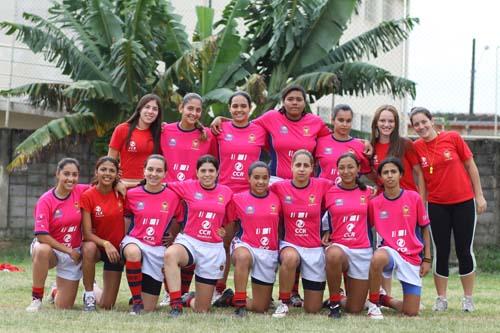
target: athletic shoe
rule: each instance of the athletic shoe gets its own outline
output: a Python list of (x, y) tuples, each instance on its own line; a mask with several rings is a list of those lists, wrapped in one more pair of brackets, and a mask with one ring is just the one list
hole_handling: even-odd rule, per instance
[(446, 298), (441, 296), (436, 297), (436, 298), (434, 306), (432, 308), (433, 311), (446, 311), (448, 307), (448, 302)]
[(169, 312), (169, 317), (171, 318), (175, 318), (180, 317), (183, 313), (183, 309), (181, 307), (177, 306), (176, 307), (172, 307), (172, 308)]
[(217, 289), (214, 288), (214, 291), (212, 297), (211, 304), (213, 305), (222, 295), (222, 293), (218, 292)]
[(370, 302), (367, 313), (368, 315), (371, 319), (380, 320), (384, 318), (379, 306), (376, 305)]
[(195, 296), (195, 292), (193, 291), (185, 293), (181, 296), (181, 301), (183, 306), (186, 307), (190, 307), (190, 304), (189, 304), (191, 301)]
[(330, 309), (329, 317), (332, 318), (336, 319), (340, 319), (342, 315), (342, 312), (341, 307), (339, 303), (335, 303), (331, 305), (330, 305), (329, 309)]
[(234, 293), (232, 289), (228, 288), (222, 294), (215, 302), (213, 302), (212, 306), (217, 307), (231, 307), (234, 294)]
[(273, 298), (271, 297), (269, 305), (269, 309), (275, 309), (276, 307), (275, 303)]
[(165, 293), (159, 304), (160, 307), (164, 307), (169, 305), (170, 303), (170, 298), (169, 293), (165, 292)]
[(137, 304), (133, 304), (131, 309), (129, 313), (131, 315), (140, 315), (144, 308), (144, 305), (141, 303), (135, 303)]
[(84, 293), (83, 300), (83, 311), (85, 312), (89, 312), (96, 311), (96, 301), (95, 296), (89, 295), (87, 296), (86, 297)]
[(235, 316), (240, 317), (238, 318), (243, 318), (247, 316), (247, 311), (246, 307), (238, 307), (235, 311)]
[(27, 312), (37, 312), (41, 309), (42, 305), (42, 300), (40, 299), (34, 298), (31, 303), (26, 309)]
[(284, 304), (284, 303), (280, 301), (275, 311), (272, 315), (272, 317), (277, 318), (282, 318), (286, 317), (289, 311), (287, 304)]
[(57, 291), (56, 283), (54, 281), (51, 285), (51, 288), (48, 297), (48, 303), (50, 304), (54, 304), (55, 302), (55, 298)]
[(473, 301), (472, 296), (464, 296), (462, 299), (462, 311), (467, 312), (473, 312), (475, 311), (475, 307)]
[(290, 299), (290, 303), (292, 307), (302, 307), (303, 305), (303, 300), (300, 295), (301, 294), (296, 293), (296, 294), (291, 295)]

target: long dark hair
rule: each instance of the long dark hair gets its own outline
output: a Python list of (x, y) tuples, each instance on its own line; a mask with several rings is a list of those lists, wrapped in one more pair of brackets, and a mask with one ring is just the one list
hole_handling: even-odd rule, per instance
[[(95, 170), (96, 172), (100, 166), (101, 165), (106, 162), (111, 162), (115, 167), (117, 172), (115, 180), (113, 182), (112, 187), (114, 188), (117, 184), (119, 180), (119, 163), (115, 158), (107, 156), (102, 156), (97, 160), (94, 171)], [(96, 185), (98, 184), (98, 180), (96, 176), (94, 175), (91, 182), (92, 185)]]
[[(347, 153), (343, 153), (338, 159), (336, 164), (337, 168), (337, 170), (340, 162), (340, 161), (346, 158), (350, 158), (354, 160), (358, 168), (360, 167), (360, 162), (358, 158), (354, 153), (350, 152), (345, 152)], [(362, 190), (366, 190), (367, 187), (365, 183), (362, 181), (360, 180), (359, 173), (356, 176), (355, 182), (358, 187)]]
[[(145, 161), (144, 164), (143, 168), (145, 169), (148, 163), (151, 159), (156, 159), (162, 161), (164, 165), (164, 169), (166, 173), (167, 169), (167, 163), (163, 155), (157, 154), (151, 154), (153, 155), (149, 155)], [(142, 186), (146, 184), (146, 179), (144, 178), (139, 182), (139, 186)]]
[(130, 144), (130, 139), (132, 134), (138, 123), (140, 116), (140, 112), (145, 105), (152, 100), (156, 101), (158, 108), (158, 114), (155, 120), (149, 127), (153, 140), (154, 146), (153, 153), (158, 153), (160, 145), (161, 126), (162, 116), (162, 109), (160, 97), (154, 94), (145, 94), (139, 101), (134, 112), (130, 118), (125, 122), (129, 124), (128, 132), (126, 138), (126, 145)]

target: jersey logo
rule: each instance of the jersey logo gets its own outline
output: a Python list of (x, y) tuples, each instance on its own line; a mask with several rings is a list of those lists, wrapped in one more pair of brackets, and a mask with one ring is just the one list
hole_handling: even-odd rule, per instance
[(162, 211), (168, 211), (168, 203), (165, 201), (166, 202), (162, 202)]
[(254, 143), (256, 139), (255, 135), (252, 133), (250, 135), (249, 133), (248, 142), (250, 143)]
[(130, 152), (135, 152), (137, 151), (137, 147), (135, 141), (130, 140), (128, 148), (129, 153)]
[(138, 210), (144, 210), (144, 203), (142, 202), (138, 202), (136, 208)]
[(288, 128), (286, 126), (282, 125), (280, 128), (280, 133), (283, 134), (288, 134)]
[(389, 216), (388, 212), (386, 211), (381, 211), (379, 214), (380, 219), (387, 219)]
[(269, 238), (265, 236), (261, 238), (260, 241), (261, 246), (266, 247), (268, 247), (269, 243)]
[(218, 203), (220, 204), (224, 204), (224, 196), (221, 194), (219, 194), (218, 197)]
[(343, 206), (344, 202), (343, 199), (339, 199), (341, 198), (335, 200), (335, 205), (338, 206)]
[(421, 166), (424, 167), (428, 167), (428, 163), (426, 157), (421, 157)]
[(303, 135), (306, 136), (310, 136), (310, 128), (308, 126), (304, 126), (303, 129)]
[(194, 139), (193, 141), (192, 139), (192, 149), (198, 150), (199, 148), (199, 146), (200, 144), (198, 139)]
[(453, 159), (451, 154), (450, 151), (446, 150), (443, 153), (443, 155), (446, 161), (447, 160), (451, 160)]
[(61, 218), (63, 215), (62, 211), (59, 209), (57, 209), (54, 213), (54, 218)]
[(404, 216), (408, 216), (410, 215), (410, 211), (409, 206), (405, 205), (402, 207), (403, 215)]
[(273, 203), (270, 207), (270, 210), (271, 214), (276, 214), (277, 212), (276, 204), (275, 206)]
[(309, 204), (311, 205), (315, 204), (315, 198), (314, 194), (311, 194), (309, 197)]
[(74, 202), (74, 205), (75, 209), (79, 209), (80, 207), (79, 208), (79, 203), (78, 202)]
[(344, 238), (349, 239), (355, 238), (356, 234), (353, 231), (355, 227), (355, 225), (354, 223), (350, 223), (346, 225), (346, 233), (344, 234)]
[(71, 234), (66, 234), (65, 236), (64, 234), (63, 241), (66, 243), (70, 243), (72, 238)]
[(224, 140), (227, 141), (232, 141), (233, 139), (233, 135), (231, 133), (227, 133), (224, 137)]
[(284, 197), (286, 198), (284, 199), (285, 203), (290, 204), (292, 203), (292, 197), (288, 195)]
[(100, 217), (104, 216), (104, 213), (102, 209), (98, 204), (95, 208), (95, 215), (96, 217)]
[(360, 205), (366, 205), (366, 197), (365, 195), (361, 195), (360, 198)]
[(332, 153), (332, 148), (330, 147), (325, 147), (324, 150), (324, 154), (327, 155), (331, 155)]
[(176, 140), (175, 138), (171, 138), (169, 141), (168, 145), (172, 147), (176, 146)]
[(146, 230), (146, 234), (151, 237), (152, 236), (153, 236), (155, 232), (154, 228), (150, 226), (150, 228), (149, 226)]
[(246, 214), (250, 215), (255, 213), (255, 208), (252, 206), (247, 206), (246, 209)]
[(194, 197), (196, 200), (202, 200), (203, 198), (203, 194), (199, 192), (195, 192)]

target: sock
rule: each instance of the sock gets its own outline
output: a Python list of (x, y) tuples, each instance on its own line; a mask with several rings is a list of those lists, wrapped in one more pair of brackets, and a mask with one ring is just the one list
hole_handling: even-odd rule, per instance
[(142, 295), (141, 297), (142, 289), (142, 275), (141, 266), (142, 266), (140, 261), (134, 262), (130, 261), (126, 261), (126, 275), (129, 286), (132, 296), (133, 304), (142, 304)]
[(226, 287), (226, 284), (222, 279), (217, 281), (216, 286), (215, 288), (217, 292), (221, 294), (225, 291)]
[(246, 307), (246, 299), (247, 295), (246, 291), (242, 292), (236, 291), (234, 294), (232, 302), (233, 306), (238, 308), (245, 307)]
[(331, 294), (329, 300), (331, 304), (336, 303), (340, 303), (342, 295), (341, 297), (340, 293), (335, 293), (337, 294)]
[(292, 293), (293, 295), (298, 294), (299, 283), (300, 275), (300, 271), (298, 268), (296, 271), (294, 284), (292, 289)]
[(381, 304), (380, 303), (380, 293), (378, 292), (374, 292), (376, 293), (370, 293), (369, 296), (369, 301), (374, 304), (377, 305)]
[(387, 295), (380, 295), (379, 301), (382, 306), (390, 307), (390, 302), (393, 298), (391, 296)]
[(169, 292), (170, 300), (170, 305), (173, 309), (174, 307), (181, 308), (181, 310), (183, 306), (182, 304), (181, 295), (182, 295), (180, 290), (176, 291), (171, 291)]
[(44, 287), (36, 287), (32, 286), (32, 299), (38, 299), (42, 300), (43, 299), (44, 291)]
[(289, 292), (279, 292), (279, 300), (280, 300), (285, 304), (290, 304), (290, 299), (291, 293)]
[(194, 264), (192, 265), (181, 268), (181, 290), (182, 294), (187, 293), (189, 292), (190, 286), (192, 280), (194, 275), (195, 266)]

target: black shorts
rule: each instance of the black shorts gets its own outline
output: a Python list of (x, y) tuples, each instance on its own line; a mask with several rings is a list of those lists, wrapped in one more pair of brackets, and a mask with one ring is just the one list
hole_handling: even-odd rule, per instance
[(104, 265), (103, 269), (107, 271), (123, 272), (124, 266), (123, 262), (120, 259), (120, 262), (116, 263), (111, 263), (106, 253), (103, 249), (100, 249), (100, 259), (104, 264)]

